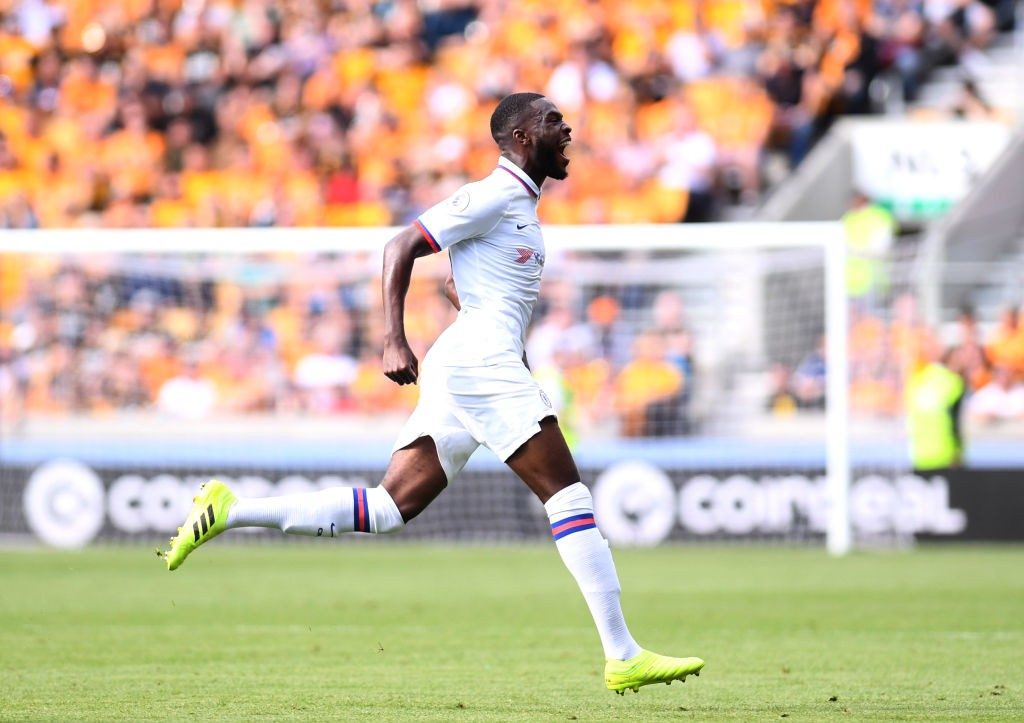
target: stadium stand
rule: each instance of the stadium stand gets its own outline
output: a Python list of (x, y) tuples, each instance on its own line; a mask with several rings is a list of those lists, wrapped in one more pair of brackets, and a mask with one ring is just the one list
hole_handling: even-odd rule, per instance
[(519, 87), (541, 88), (563, 106), (576, 128), (575, 182), (549, 191), (542, 212), (550, 223), (706, 220), (735, 204), (755, 204), (762, 191), (766, 151), (783, 152), (796, 165), (837, 114), (872, 112), (871, 83), (880, 73), (896, 73), (908, 98), (913, 98), (930, 67), (959, 58), (978, 67), (979, 50), (1013, 22), (1013, 3), (1002, 0), (966, 3), (844, 0), (653, 2), (574, 0), (557, 5), (541, 2), (299, 2), (260, 0), (84, 0), (72, 4), (25, 0), (0, 9), (0, 210), (5, 226), (372, 225), (407, 222), (445, 191), (490, 169), (494, 155), (485, 120), (495, 100)]
[[(84, 0), (73, 4), (23, 0), (0, 11), (0, 227), (360, 226), (406, 223), (445, 193), (491, 169), (495, 156), (486, 121), (495, 100), (515, 88), (541, 88), (563, 107), (574, 125), (573, 182), (546, 188), (541, 218), (550, 223), (669, 222), (720, 218), (762, 199), (771, 167), (797, 165), (838, 114), (883, 110), (870, 90), (877, 77), (896, 84), (905, 101), (933, 100), (925, 81), (936, 66), (985, 70), (984, 49), (1014, 24), (1013, 2), (783, 1), (706, 0), (690, 3), (596, 0), (501, 2), (292, 2), (282, 0)], [(221, 411), (246, 414), (274, 410), (331, 415), (412, 408), (410, 392), (389, 385), (378, 372), (376, 292), (352, 296), (345, 287), (205, 285), (196, 299), (171, 278), (141, 283), (98, 265), (65, 269), (52, 257), (36, 268), (3, 270), (0, 322), (0, 387), (6, 416), (156, 407), (171, 415)], [(696, 427), (691, 406), (702, 342), (680, 304), (672, 320), (659, 319), (654, 295), (639, 301), (593, 288), (568, 302), (548, 287), (531, 335), (531, 347), (544, 350), (544, 330), (555, 329), (537, 368), (550, 363), (573, 393), (576, 414), (594, 419), (613, 413), (625, 435), (686, 434)], [(910, 296), (884, 308), (858, 307), (851, 331), (854, 408), (864, 414), (890, 417), (900, 414), (903, 371), (924, 328)], [(821, 366), (811, 343), (759, 388), (775, 413), (820, 408), (812, 373)], [(408, 322), (421, 350), (452, 315), (433, 279), (412, 290), (417, 302)], [(995, 350), (1024, 343), (1024, 325), (1004, 326), (971, 343), (970, 378), (987, 381)], [(1009, 364), (1016, 383), (1024, 383), (1024, 360), (1013, 355)]]

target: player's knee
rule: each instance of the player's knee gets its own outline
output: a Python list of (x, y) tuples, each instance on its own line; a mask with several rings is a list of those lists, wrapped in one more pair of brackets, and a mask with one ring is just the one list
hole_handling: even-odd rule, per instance
[(403, 527), (405, 523), (402, 515), (390, 494), (383, 486), (372, 487), (366, 490), (367, 503), (371, 518), (373, 532), (379, 534), (385, 534), (397, 531)]

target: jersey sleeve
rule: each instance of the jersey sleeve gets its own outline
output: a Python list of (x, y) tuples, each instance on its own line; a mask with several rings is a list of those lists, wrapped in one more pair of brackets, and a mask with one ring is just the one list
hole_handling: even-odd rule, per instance
[(460, 241), (485, 234), (490, 231), (497, 225), (505, 211), (508, 200), (488, 193), (482, 189), (471, 184), (463, 187), (450, 197), (430, 208), (418, 217), (414, 222), (436, 253)]

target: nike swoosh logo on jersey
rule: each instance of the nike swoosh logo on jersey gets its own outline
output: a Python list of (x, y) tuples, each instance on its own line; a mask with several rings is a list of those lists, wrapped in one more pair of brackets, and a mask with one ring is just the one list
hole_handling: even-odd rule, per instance
[(532, 224), (526, 223), (528, 224), (523, 224), (521, 225), (517, 224), (517, 230), (521, 230)]

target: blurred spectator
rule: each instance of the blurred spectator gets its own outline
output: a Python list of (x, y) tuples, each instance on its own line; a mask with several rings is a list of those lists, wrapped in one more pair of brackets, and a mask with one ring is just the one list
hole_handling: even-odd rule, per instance
[(593, 335), (587, 332), (581, 333), (583, 327), (576, 327), (557, 344), (553, 361), (560, 373), (561, 384), (569, 392), (565, 398), (570, 434), (574, 434), (578, 425), (592, 427), (609, 421), (613, 414), (610, 386), (612, 377), (612, 364), (597, 353)]
[(529, 365), (534, 370), (553, 364), (556, 352), (559, 347), (564, 347), (571, 336), (574, 346), (593, 348), (595, 342), (594, 333), (588, 324), (577, 322), (576, 312), (579, 290), (572, 285), (561, 281), (552, 281), (546, 285), (542, 293), (545, 311), (530, 328), (526, 345), (526, 353)]
[(1021, 319), (1024, 315), (1024, 308), (1011, 307), (1004, 308), (1001, 314), (998, 326), (986, 348), (989, 358), (993, 365), (1002, 365), (1008, 367), (1017, 379), (1024, 379), (1024, 324)]
[(920, 310), (917, 298), (912, 293), (902, 293), (892, 301), (888, 340), (886, 348), (891, 361), (898, 365), (901, 373), (906, 374), (908, 369), (915, 364), (918, 350), (928, 345), (928, 338), (932, 331), (926, 327), (920, 316)]
[(684, 378), (677, 368), (665, 359), (664, 343), (657, 333), (647, 331), (638, 335), (633, 344), (633, 358), (622, 369), (614, 380), (615, 392), (615, 410), (621, 417), (621, 435), (628, 437), (651, 436), (665, 436), (681, 417), (681, 407), (680, 396), (684, 387)]
[(770, 393), (765, 405), (768, 412), (775, 416), (782, 417), (789, 417), (796, 413), (799, 405), (796, 397), (791, 390), (790, 373), (786, 366), (780, 363), (776, 363), (771, 366), (770, 377)]
[(217, 401), (217, 393), (213, 383), (200, 375), (198, 360), (189, 360), (185, 364), (181, 375), (171, 378), (160, 387), (157, 398), (157, 406), (160, 411), (175, 418), (185, 420), (197, 420), (206, 418), (213, 412)]
[(986, 351), (982, 343), (974, 313), (970, 308), (963, 308), (958, 319), (958, 342), (951, 350), (949, 356), (949, 366), (963, 376), (968, 385), (969, 390), (975, 391), (985, 386), (991, 380), (991, 364)]
[(675, 114), (673, 131), (664, 140), (662, 146), (663, 165), (657, 177), (664, 188), (686, 190), (688, 200), (685, 216), (679, 220), (689, 222), (706, 222), (712, 220), (716, 178), (717, 146), (712, 136), (698, 128), (692, 111), (685, 106), (680, 106)]
[(596, 346), (600, 356), (610, 361), (617, 369), (631, 359), (632, 336), (627, 326), (620, 320), (621, 306), (618, 300), (612, 296), (606, 294), (593, 298), (587, 307), (587, 321), (596, 334)]
[(961, 465), (963, 456), (963, 440), (960, 425), (960, 408), (965, 392), (964, 380), (941, 361), (942, 349), (934, 335), (928, 334), (922, 337), (916, 351), (906, 387), (906, 410), (911, 463), (915, 473), (929, 473)]
[(947, 57), (956, 57), (969, 69), (985, 62), (979, 51), (990, 43), (996, 29), (996, 15), (989, 6), (977, 0), (923, 0), (923, 15), (932, 27), (932, 40)]
[(972, 422), (982, 425), (1024, 420), (1024, 384), (1014, 381), (1013, 371), (1006, 364), (997, 363), (993, 368), (991, 381), (974, 393), (968, 404), (968, 416)]
[(661, 335), (665, 346), (665, 358), (678, 368), (687, 384), (692, 384), (695, 373), (692, 336), (686, 327), (684, 302), (680, 294), (674, 291), (662, 291), (655, 297), (651, 309), (653, 326), (652, 330)]
[(652, 318), (652, 330), (661, 336), (665, 351), (665, 359), (677, 368), (683, 378), (683, 385), (679, 400), (679, 409), (671, 412), (672, 419), (666, 420), (662, 426), (666, 430), (664, 434), (690, 434), (693, 430), (693, 422), (690, 412), (690, 407), (696, 374), (693, 337), (686, 325), (685, 316), (685, 309), (682, 297), (676, 291), (662, 291), (655, 298), (651, 308)]
[(904, 371), (890, 353), (890, 339), (887, 326), (878, 315), (878, 310), (868, 310), (864, 304), (850, 304), (850, 325), (848, 345), (850, 372), (850, 406), (853, 413), (877, 416), (893, 416), (899, 414), (903, 407), (900, 382)]
[(792, 380), (792, 389), (800, 409), (824, 409), (826, 396), (826, 367), (824, 339), (821, 339), (814, 350), (801, 361), (794, 372)]
[(981, 0), (994, 11), (996, 26), (1000, 31), (1006, 31), (1013, 30), (1015, 25), (1017, 6), (1016, 0)]
[(870, 306), (879, 304), (888, 291), (889, 286), (888, 271), (885, 259), (891, 248), (898, 223), (889, 211), (874, 203), (862, 192), (854, 192), (850, 208), (843, 216), (842, 221), (848, 245), (848, 255), (846, 263), (846, 275), (847, 291), (851, 299), (860, 304)]
[(328, 316), (315, 321), (312, 334), (312, 348), (298, 360), (294, 372), (294, 384), (305, 396), (304, 408), (320, 413), (338, 412), (349, 400), (347, 390), (357, 378), (358, 368), (357, 361), (346, 351), (350, 347), (351, 319), (345, 312), (338, 311)]
[(913, 0), (885, 0), (874, 4), (874, 14), (869, 23), (880, 42), (879, 53), (882, 63), (890, 66), (900, 78), (904, 101), (911, 102), (916, 99), (919, 86), (926, 70), (927, 61), (925, 51), (927, 25), (920, 11), (918, 3)]

